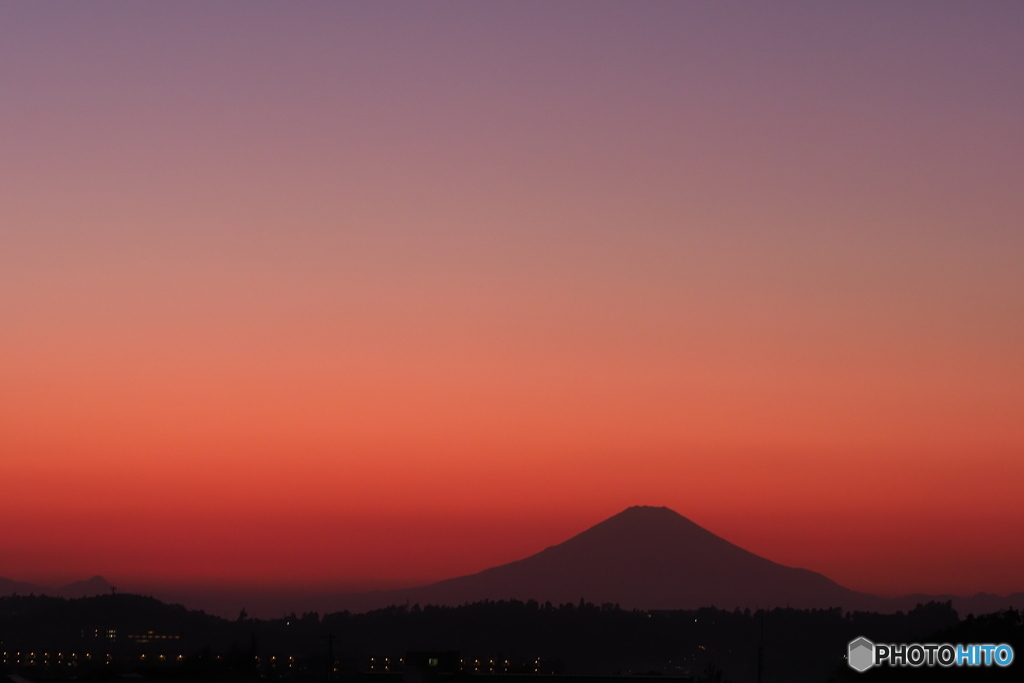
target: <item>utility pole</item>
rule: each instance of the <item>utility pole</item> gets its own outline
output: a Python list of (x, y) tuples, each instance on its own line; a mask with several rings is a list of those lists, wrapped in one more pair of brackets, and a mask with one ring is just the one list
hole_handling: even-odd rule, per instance
[(326, 679), (328, 683), (333, 680), (334, 666), (334, 655), (333, 646), (334, 638), (333, 634), (327, 634), (328, 646), (327, 668), (326, 673), (327, 677)]
[(757, 675), (757, 679), (758, 683), (762, 683), (763, 661), (764, 628), (764, 616), (762, 613), (760, 621), (760, 642), (758, 650)]

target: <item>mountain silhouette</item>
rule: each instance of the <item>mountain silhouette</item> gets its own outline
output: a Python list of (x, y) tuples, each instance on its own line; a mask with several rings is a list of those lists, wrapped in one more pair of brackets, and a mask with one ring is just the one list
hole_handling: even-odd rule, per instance
[(98, 595), (110, 593), (112, 588), (110, 583), (100, 576), (94, 576), (87, 580), (73, 582), (57, 589), (57, 594), (62, 597), (69, 598), (90, 597)]
[(421, 587), (347, 596), (347, 608), (359, 610), (404, 603), (455, 605), (483, 600), (518, 599), (560, 604), (579, 601), (581, 597), (592, 603), (616, 603), (625, 608), (654, 609), (690, 609), (711, 606), (728, 609), (766, 607), (884, 609), (883, 599), (849, 590), (820, 574), (808, 570), (783, 566), (743, 549), (719, 537), (666, 507), (633, 506), (566, 541), (526, 558), (466, 576), (449, 579)]
[(47, 594), (48, 589), (33, 584), (0, 577), (0, 595), (14, 595)]
[(91, 597), (97, 595), (109, 593), (112, 587), (102, 576), (95, 576), (89, 579), (78, 581), (56, 588), (40, 586), (32, 583), (22, 582), (0, 577), (0, 595), (46, 595), (54, 597), (72, 598)]

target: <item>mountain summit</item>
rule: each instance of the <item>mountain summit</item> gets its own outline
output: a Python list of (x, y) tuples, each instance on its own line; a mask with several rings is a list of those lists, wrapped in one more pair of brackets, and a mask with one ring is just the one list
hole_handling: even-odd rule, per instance
[(803, 569), (786, 567), (749, 552), (721, 538), (666, 507), (635, 506), (628, 509), (563, 542), (524, 559), (422, 587), (372, 594), (374, 606), (404, 602), (453, 605), (482, 600), (511, 599), (549, 601), (555, 604), (578, 601), (582, 597), (593, 603), (617, 603), (624, 608), (657, 609), (685, 609), (713, 606), (721, 608), (783, 606), (798, 608), (821, 608), (839, 606), (849, 609), (868, 607), (876, 598), (849, 590), (818, 573)]

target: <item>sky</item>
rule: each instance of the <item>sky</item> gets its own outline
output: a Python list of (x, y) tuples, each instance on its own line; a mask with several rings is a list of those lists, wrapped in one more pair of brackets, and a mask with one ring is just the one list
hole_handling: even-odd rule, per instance
[(0, 576), (51, 585), (101, 574), (122, 588), (141, 591), (238, 586), (279, 590), (343, 590), (404, 585), (469, 573), (535, 553), (635, 504), (664, 505), (769, 560), (819, 571), (847, 587), (884, 595), (1024, 591), (1024, 267), (1024, 6), (1017, 2), (708, 3), (546, 2), (484, 3), (172, 2), (2, 3), (0, 19)]

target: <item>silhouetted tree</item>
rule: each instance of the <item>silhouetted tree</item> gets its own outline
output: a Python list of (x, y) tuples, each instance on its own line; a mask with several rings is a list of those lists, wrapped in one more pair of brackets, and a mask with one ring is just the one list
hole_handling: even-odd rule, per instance
[(723, 671), (719, 669), (711, 662), (709, 662), (705, 670), (700, 677), (696, 678), (696, 683), (731, 683), (727, 680), (723, 680)]

